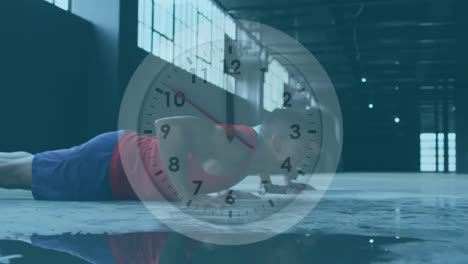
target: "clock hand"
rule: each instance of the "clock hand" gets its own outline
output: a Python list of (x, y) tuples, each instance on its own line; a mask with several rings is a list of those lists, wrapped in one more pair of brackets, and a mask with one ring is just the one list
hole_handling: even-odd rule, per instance
[[(226, 120), (228, 124), (233, 124), (234, 122), (234, 101), (233, 94), (229, 93), (227, 93), (226, 96)], [(228, 128), (227, 138), (229, 142), (233, 142), (231, 141), (235, 138), (231, 135), (233, 134), (233, 129), (230, 125)]]
[[(200, 112), (207, 117), (216, 124), (220, 124), (217, 119), (210, 114), (202, 108), (197, 105), (187, 98), (184, 93), (178, 91), (172, 88), (167, 86), (167, 87), (175, 93), (178, 97), (183, 99)], [(243, 143), (246, 146), (250, 149), (254, 149), (254, 146), (238, 135), (237, 134), (234, 130), (228, 128), (224, 128), (228, 136), (233, 136)]]

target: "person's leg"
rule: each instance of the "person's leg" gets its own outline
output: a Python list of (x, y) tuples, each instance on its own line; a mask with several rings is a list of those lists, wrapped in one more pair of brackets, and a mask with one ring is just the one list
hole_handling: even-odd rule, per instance
[(111, 132), (100, 135), (81, 145), (67, 149), (48, 151), (43, 152), (33, 155), (25, 152), (5, 153), (0, 153), (0, 188), (31, 190), (34, 198), (38, 200), (70, 200), (74, 201), (83, 200), (109, 200), (113, 198), (109, 178), (109, 168), (115, 147), (119, 139), (118, 132)]
[(68, 149), (64, 149), (41, 152), (35, 154), (31, 165), (32, 176), (31, 189), (34, 199), (39, 200), (68, 201), (100, 201), (113, 199), (109, 175), (110, 165), (116, 145), (119, 139), (117, 131), (101, 134), (82, 144)]
[[(29, 190), (31, 189), (32, 175), (32, 163), (34, 155), (27, 153), (29, 155), (19, 155), (17, 153), (10, 156), (6, 155), (2, 156), (5, 158), (0, 158), (0, 188), (13, 189), (22, 189)], [(13, 157), (16, 156), (16, 158)]]
[(27, 152), (20, 151), (18, 152), (0, 152), (0, 160), (3, 159), (14, 159), (28, 157), (33, 155)]

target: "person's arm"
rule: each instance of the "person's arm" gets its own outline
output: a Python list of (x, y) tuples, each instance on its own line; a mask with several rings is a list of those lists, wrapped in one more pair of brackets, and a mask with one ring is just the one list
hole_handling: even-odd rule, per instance
[(156, 133), (158, 138), (158, 144), (161, 160), (166, 169), (166, 173), (174, 188), (181, 202), (186, 203), (194, 198), (191, 189), (191, 185), (187, 169), (187, 156), (189, 152), (196, 157), (218, 154), (219, 143), (218, 141), (220, 137), (225, 136), (223, 130), (214, 124), (206, 120), (194, 117), (187, 117), (173, 117), (160, 119), (155, 122)]
[(260, 188), (264, 188), (266, 193), (268, 193), (268, 191), (272, 185), (271, 178), (269, 174), (265, 173), (262, 173), (259, 175), (261, 183), (260, 184)]

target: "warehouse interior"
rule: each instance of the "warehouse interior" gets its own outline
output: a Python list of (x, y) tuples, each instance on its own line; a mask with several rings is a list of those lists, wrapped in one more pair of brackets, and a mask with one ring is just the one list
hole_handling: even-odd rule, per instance
[[(206, 19), (224, 37), (234, 39), (241, 36), (239, 21), (253, 21), (281, 31), (299, 43), (316, 58), (327, 74), (336, 92), (342, 121), (342, 151), (336, 171), (344, 178), (343, 182), (337, 180), (337, 185), (344, 188), (347, 182), (361, 174), (376, 181), (376, 192), (380, 191), (380, 178), (388, 186), (398, 186), (385, 181), (411, 182), (406, 188), (398, 189), (403, 197), (413, 190), (424, 192), (424, 201), (438, 208), (420, 212), (427, 215), (422, 224), (429, 223), (431, 218), (464, 219), (463, 212), (468, 200), (462, 190), (468, 178), (468, 123), (465, 116), (468, 112), (468, 37), (466, 33), (468, 2), (460, 0), (273, 0), (4, 0), (0, 2), (0, 79), (0, 113), (3, 124), (0, 143), (0, 152), (26, 151), (33, 153), (76, 146), (99, 134), (119, 129), (119, 113), (125, 92), (135, 72), (148, 55), (188, 71), (187, 67), (174, 54), (194, 45), (200, 32), (188, 32), (188, 39), (180, 40), (177, 34), (178, 28), (197, 28), (197, 20)], [(289, 235), (261, 244), (233, 249), (218, 248), (205, 258), (206, 263), (230, 262), (229, 258), (240, 260), (235, 252), (245, 252), (246, 261), (265, 263), (310, 263), (315, 259), (321, 263), (401, 263), (385, 257), (388, 244), (412, 243), (419, 240), (435, 240), (438, 233), (424, 238), (399, 235), (396, 243), (393, 235), (382, 239), (382, 250), (368, 245), (373, 236), (347, 236), (346, 228), (341, 234), (333, 235), (321, 230), (314, 241), (301, 236), (301, 249), (293, 248), (288, 242), (299, 239)], [(213, 94), (226, 91), (242, 102), (244, 111), (252, 111), (251, 118), (256, 119), (267, 109), (266, 89), (277, 89), (262, 80), (239, 79), (226, 73), (216, 80), (214, 72), (211, 78)], [(51, 263), (83, 263), (78, 258), (70, 256), (70, 249), (54, 254), (16, 242), (0, 242), (0, 263), (32, 263), (35, 258)], [(101, 234), (77, 237), (55, 237), (60, 245), (98, 243), (109, 238)], [(451, 256), (444, 256), (446, 263), (460, 263), (468, 254), (466, 246), (458, 245), (458, 251)], [(429, 262), (421, 257), (427, 252), (401, 246), (405, 255), (412, 250), (422, 258), (406, 259), (413, 263), (440, 263), (440, 258)], [(452, 240), (466, 238), (462, 222), (454, 222), (451, 231), (458, 234)], [(269, 256), (270, 246), (285, 254), (261, 259), (253, 252)], [(342, 252), (343, 258), (333, 255), (334, 245), (352, 248)], [(362, 224), (371, 226), (381, 220), (377, 217)], [(17, 254), (2, 252), (26, 252), (23, 258), (11, 258)], [(427, 224), (429, 230), (441, 232), (445, 229)], [(124, 243), (124, 237), (114, 237), (111, 243)], [(272, 62), (268, 69), (284, 69)], [(175, 237), (174, 242), (187, 243), (182, 237)], [(350, 185), (359, 190), (360, 179)], [(398, 193), (392, 200), (400, 205)], [(33, 208), (35, 204), (29, 201), (24, 205)], [(183, 263), (174, 260), (160, 263)], [(396, 214), (392, 206), (388, 214)], [(425, 184), (413, 183), (416, 178)], [(202, 78), (203, 72), (197, 72), (198, 77)], [(384, 196), (392, 192), (389, 188)]]

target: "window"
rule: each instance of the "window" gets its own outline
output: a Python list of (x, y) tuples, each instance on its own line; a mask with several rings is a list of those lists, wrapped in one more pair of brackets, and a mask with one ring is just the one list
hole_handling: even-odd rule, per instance
[(233, 39), (236, 39), (236, 25), (233, 19), (210, 0), (139, 0), (138, 21), (138, 46), (143, 49), (196, 75), (201, 78), (222, 88), (230, 88), (235, 81), (224, 73), (224, 39), (226, 35)]
[(44, 0), (50, 3), (55, 5), (60, 8), (67, 11), (70, 9), (70, 5), (71, 0)]
[(283, 103), (284, 86), (289, 83), (289, 75), (287, 71), (284, 66), (279, 63), (276, 59), (271, 59), (268, 65), (268, 70), (265, 74), (264, 83), (263, 105), (265, 110), (270, 111), (274, 110), (276, 108), (282, 107)]
[(212, 44), (212, 21), (210, 20), (201, 13), (198, 13), (197, 34), (197, 58), (201, 59), (207, 63), (211, 64), (212, 60), (212, 48), (211, 50)]
[(449, 133), (448, 138), (448, 166), (449, 172), (456, 172), (456, 134), (454, 133)]
[(456, 133), (448, 133), (448, 153), (444, 153), (445, 151), (445, 134), (441, 133), (438, 134), (434, 133), (421, 133), (420, 136), (420, 170), (423, 172), (444, 172), (445, 168), (445, 155), (448, 155), (448, 172), (456, 172)]
[(139, 0), (138, 15), (138, 46), (169, 62), (173, 62), (174, 50), (174, 0)]

